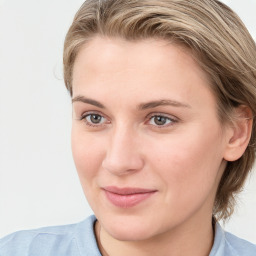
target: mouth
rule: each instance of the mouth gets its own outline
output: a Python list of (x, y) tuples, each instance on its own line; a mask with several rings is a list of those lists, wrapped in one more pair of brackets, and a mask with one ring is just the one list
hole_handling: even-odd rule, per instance
[(114, 206), (121, 208), (128, 208), (132, 207), (141, 203), (150, 197), (158, 191), (156, 190), (140, 188), (131, 188), (127, 187), (123, 188), (113, 187), (115, 186), (110, 186), (108, 187), (104, 187), (103, 190), (104, 191), (107, 198)]

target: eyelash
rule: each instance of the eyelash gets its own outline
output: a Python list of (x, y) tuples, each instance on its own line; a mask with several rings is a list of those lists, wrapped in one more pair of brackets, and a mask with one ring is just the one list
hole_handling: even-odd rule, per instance
[[(178, 119), (165, 114), (159, 113), (155, 113), (147, 116), (146, 119), (147, 119), (145, 123), (149, 123), (149, 125), (155, 128), (159, 129), (166, 128), (173, 125), (178, 122)], [(102, 113), (95, 112), (86, 112), (81, 116), (79, 120), (83, 121), (84, 120), (86, 124), (87, 125), (89, 126), (98, 128), (105, 125), (110, 122), (108, 120), (107, 123), (103, 123), (95, 124), (87, 120), (87, 118), (93, 115), (97, 116), (101, 118), (108, 119), (101, 114)], [(155, 124), (151, 124), (148, 122), (155, 118), (162, 118), (170, 122), (167, 124), (159, 125)]]

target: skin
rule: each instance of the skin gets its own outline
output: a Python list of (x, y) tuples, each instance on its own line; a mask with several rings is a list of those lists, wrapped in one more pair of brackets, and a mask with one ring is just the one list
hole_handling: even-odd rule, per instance
[[(74, 160), (85, 195), (98, 220), (96, 226), (96, 236), (103, 255), (139, 255), (153, 255), (170, 256), (187, 255), (204, 256), (209, 255), (213, 243), (212, 210), (217, 187), (226, 165), (226, 161), (236, 157), (232, 152), (230, 144), (234, 135), (234, 127), (220, 124), (217, 114), (216, 99), (211, 91), (207, 77), (187, 50), (162, 40), (151, 39), (135, 42), (130, 42), (119, 39), (104, 38), (97, 36), (81, 49), (75, 62), (73, 73), (73, 105), (72, 148)], [(151, 196), (133, 207), (121, 208), (114, 205), (108, 200), (102, 188), (107, 186), (147, 188), (157, 191)], [(159, 116), (161, 123), (157, 122), (155, 116)], [(155, 105), (146, 103), (156, 101)], [(96, 119), (92, 118), (92, 114), (96, 114)]]

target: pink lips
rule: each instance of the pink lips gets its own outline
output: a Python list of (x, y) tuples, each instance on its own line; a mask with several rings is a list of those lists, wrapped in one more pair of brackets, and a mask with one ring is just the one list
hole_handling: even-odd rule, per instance
[(103, 189), (109, 201), (114, 205), (121, 208), (127, 208), (132, 207), (147, 199), (148, 198), (156, 192), (156, 190), (152, 190), (139, 188), (119, 188), (111, 186), (109, 187), (104, 187)]

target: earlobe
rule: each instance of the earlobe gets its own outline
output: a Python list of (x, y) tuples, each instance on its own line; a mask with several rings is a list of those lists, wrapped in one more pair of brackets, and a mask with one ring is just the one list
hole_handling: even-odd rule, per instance
[(236, 161), (242, 156), (246, 149), (249, 143), (251, 137), (252, 127), (253, 118), (251, 109), (246, 106), (242, 105), (234, 109), (234, 116), (233, 121), (230, 127), (230, 136), (229, 136), (227, 145), (226, 150), (224, 155), (224, 159), (227, 161)]

